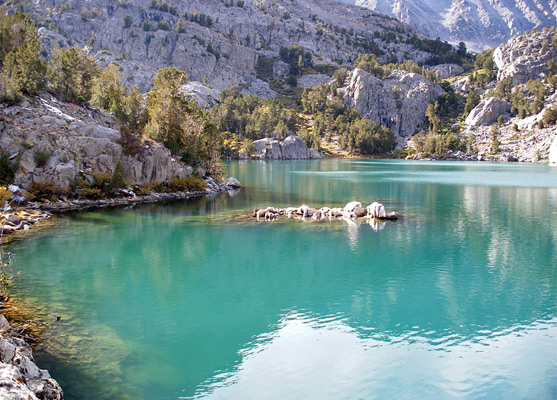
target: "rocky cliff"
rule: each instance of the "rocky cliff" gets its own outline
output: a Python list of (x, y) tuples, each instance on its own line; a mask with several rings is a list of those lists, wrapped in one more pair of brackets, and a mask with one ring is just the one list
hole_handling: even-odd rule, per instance
[(544, 30), (542, 31), (515, 37), (497, 47), (494, 52), (493, 58), (498, 70), (497, 79), (500, 81), (506, 78), (512, 78), (513, 84), (525, 83), (530, 79), (543, 78), (547, 76), (548, 61), (557, 59), (557, 48), (553, 38), (557, 33), (555, 30)]
[(63, 393), (61, 388), (57, 382), (49, 375), (48, 371), (40, 369), (35, 364), (30, 347), (24, 340), (16, 336), (12, 335), (12, 330), (4, 316), (0, 314), (0, 398), (10, 400), (59, 400), (63, 399)]
[(40, 31), (46, 51), (55, 44), (87, 46), (103, 65), (113, 61), (120, 65), (128, 85), (137, 85), (144, 91), (149, 89), (154, 75), (159, 68), (170, 65), (187, 72), (192, 80), (201, 81), (205, 80), (217, 89), (222, 89), (233, 83), (244, 83), (249, 91), (256, 95), (269, 93), (269, 81), (289, 74), (289, 65), (279, 58), (280, 48), (299, 45), (313, 55), (314, 64), (318, 65), (351, 63), (358, 53), (374, 51), (380, 53), (383, 59), (394, 57), (400, 60), (410, 58), (421, 62), (431, 55), (404, 41), (414, 35), (425, 38), (423, 34), (405, 24), (363, 8), (339, 3), (334, 0), (298, 0), (286, 1), (254, 0), (236, 1), (208, 0), (155, 2), (151, 7), (149, 0), (134, 0), (114, 2), (108, 0), (68, 1), (42, 0), (31, 2), (15, 1), (43, 26)]
[(95, 174), (101, 173), (112, 174), (118, 162), (122, 164), (125, 177), (130, 184), (141, 184), (151, 181), (163, 182), (174, 176), (186, 177), (193, 172), (193, 168), (174, 158), (162, 144), (150, 140), (132, 151), (121, 144), (121, 138), (118, 124), (113, 117), (94, 108), (61, 102), (46, 92), (39, 96), (15, 106), (6, 106), (0, 103), (0, 147), (18, 167), (15, 176), (15, 184), (27, 187), (33, 182), (40, 183), (50, 181), (62, 188), (68, 188), (80, 174), (89, 179)]
[(273, 138), (265, 138), (253, 142), (254, 148), (254, 152), (260, 159), (271, 160), (287, 160), (310, 159), (321, 159), (325, 157), (317, 150), (307, 148), (301, 138), (295, 135), (291, 135), (281, 141)]
[(347, 80), (348, 85), (340, 89), (343, 94), (345, 103), (361, 112), (364, 117), (393, 130), (400, 145), (405, 145), (407, 139), (425, 126), (425, 111), (428, 105), (444, 92), (441, 87), (421, 75), (399, 70), (395, 70), (384, 80), (379, 79), (360, 69), (354, 69)]
[(465, 124), (471, 127), (484, 126), (494, 124), (500, 116), (509, 118), (509, 112), (511, 108), (511, 104), (506, 100), (495, 97), (488, 97), (480, 102), (470, 113), (465, 120)]
[(495, 47), (517, 34), (536, 28), (557, 26), (557, 3), (553, 1), (525, 0), (466, 0), (462, 1), (444, 0), (342, 0), (348, 3), (360, 5), (383, 14), (389, 15), (409, 24), (432, 37), (437, 37), (454, 43), (465, 42), (471, 50), (479, 50)]
[[(466, 119), (462, 136), (474, 135), (479, 158), (525, 161), (532, 162), (549, 160), (551, 146), (557, 135), (557, 128), (554, 124), (548, 126), (543, 122), (545, 114), (557, 105), (557, 95), (554, 84), (547, 79), (551, 73), (548, 69), (548, 60), (557, 61), (557, 48), (555, 39), (557, 32), (554, 28), (515, 37), (495, 49), (493, 56), (497, 71), (496, 81), (489, 84), (487, 88), (480, 91), (484, 96), (480, 103), (470, 112)], [(513, 107), (511, 103), (512, 95), (506, 95), (507, 99), (500, 98), (501, 94), (495, 93), (496, 85), (512, 79), (510, 90), (513, 94), (522, 93), (532, 114), (521, 119), (516, 110), (511, 113)], [(539, 110), (534, 110), (532, 105), (536, 100), (536, 95), (530, 93), (527, 82), (534, 79), (545, 94)], [(494, 135), (497, 139), (498, 145), (494, 145)]]
[(548, 160), (551, 165), (557, 165), (557, 135), (555, 135), (555, 136), (549, 150)]

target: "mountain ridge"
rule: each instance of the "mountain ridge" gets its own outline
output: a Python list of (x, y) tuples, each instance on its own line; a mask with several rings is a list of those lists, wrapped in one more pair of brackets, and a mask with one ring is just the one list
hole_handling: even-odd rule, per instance
[(477, 51), (498, 46), (513, 36), (535, 28), (557, 26), (557, 3), (553, 0), (544, 1), (536, 0), (410, 0), (341, 0), (346, 3), (358, 5), (395, 18), (410, 25), (434, 38), (439, 37), (452, 43), (465, 42), (469, 48)]
[[(87, 46), (103, 66), (115, 61), (121, 67), (127, 86), (139, 86), (142, 91), (147, 91), (157, 70), (169, 65), (185, 71), (192, 80), (204, 81), (218, 89), (224, 89), (233, 83), (244, 84), (249, 93), (266, 97), (273, 94), (268, 82), (289, 76), (289, 66), (281, 58), (281, 47), (300, 46), (312, 56), (313, 64), (336, 67), (351, 64), (358, 54), (374, 52), (383, 61), (400, 61), (411, 59), (417, 62), (425, 62), (435, 55), (422, 42), (430, 39), (415, 29), (394, 19), (357, 6), (341, 4), (333, 0), (310, 1), (306, 0), (281, 1), (253, 0), (240, 1), (200, 0), (184, 3), (174, 1), (164, 2), (137, 0), (114, 2), (104, 0), (58, 2), (51, 0), (32, 2), (12, 1), (0, 3), (15, 9), (21, 9), (33, 17), (41, 28), (41, 36), (46, 52), (56, 44), (63, 46)], [(266, 78), (258, 69), (268, 69)], [(263, 65), (266, 59), (271, 60), (269, 65)]]

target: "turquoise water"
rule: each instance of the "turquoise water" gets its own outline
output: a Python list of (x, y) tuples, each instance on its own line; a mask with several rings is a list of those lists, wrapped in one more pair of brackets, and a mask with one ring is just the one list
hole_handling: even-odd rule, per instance
[[(129, 208), (94, 210), (62, 217), (60, 225), (9, 245), (16, 256), (13, 266), (20, 273), (11, 293), (28, 301), (40, 316), (52, 322), (58, 314), (63, 319), (50, 325), (35, 356), (64, 387), (67, 399), (411, 399), (557, 399), (557, 167), (518, 164), (327, 160), (308, 162), (229, 162), (227, 171), (246, 185), (241, 190), (213, 198)], [(256, 222), (245, 217), (253, 207), (298, 205), (341, 206), (350, 200), (381, 201), (389, 211), (397, 210), (404, 218), (380, 224), (302, 221)]]

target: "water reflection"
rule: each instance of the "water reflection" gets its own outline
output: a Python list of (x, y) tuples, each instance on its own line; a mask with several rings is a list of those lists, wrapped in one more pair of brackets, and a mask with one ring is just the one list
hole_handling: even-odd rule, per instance
[(193, 397), (180, 397), (184, 399), (330, 399), (360, 398), (371, 399), (395, 398), (400, 399), (431, 398), (480, 398), (488, 392), (499, 398), (522, 398), (551, 399), (557, 388), (555, 361), (547, 358), (543, 352), (553, 346), (557, 331), (556, 319), (498, 331), (484, 331), (473, 339), (460, 341), (453, 335), (445, 336), (417, 329), (401, 336), (389, 336), (376, 333), (371, 329), (363, 333), (346, 324), (341, 316), (315, 317), (305, 313), (293, 311), (283, 316), (273, 331), (261, 335), (240, 351), (241, 363), (231, 372), (217, 374), (200, 386)]

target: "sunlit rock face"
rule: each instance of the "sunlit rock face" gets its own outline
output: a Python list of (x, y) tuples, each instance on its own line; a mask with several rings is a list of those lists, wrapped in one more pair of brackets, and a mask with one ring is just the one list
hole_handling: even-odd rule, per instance
[(512, 78), (513, 84), (525, 83), (530, 79), (537, 79), (544, 78), (547, 73), (548, 60), (557, 60), (557, 48), (551, 44), (555, 31), (547, 31), (537, 32), (513, 38), (495, 49), (493, 58), (498, 70), (498, 81), (508, 78)]
[(295, 135), (291, 135), (281, 141), (273, 138), (265, 138), (253, 142), (255, 152), (260, 159), (280, 160), (313, 159), (321, 159), (325, 157), (318, 151), (314, 149), (308, 149), (301, 138)]
[(365, 118), (392, 129), (399, 142), (404, 144), (408, 138), (424, 127), (425, 121), (425, 112), (427, 105), (445, 92), (439, 85), (420, 75), (400, 70), (395, 70), (384, 80), (379, 79), (360, 69), (355, 69), (350, 75), (347, 81), (348, 85), (341, 89), (346, 104), (360, 111)]
[[(173, 157), (168, 149), (160, 143), (149, 141), (133, 152), (122, 143), (119, 124), (114, 116), (86, 106), (78, 106), (60, 101), (45, 92), (31, 103), (26, 101), (14, 106), (0, 105), (0, 146), (11, 159), (18, 159), (19, 167), (15, 176), (15, 183), (26, 188), (33, 182), (40, 184), (51, 182), (62, 188), (68, 188), (80, 173), (90, 177), (100, 173), (111, 175), (120, 161), (124, 174), (131, 184), (141, 184), (151, 181), (163, 182), (175, 176), (185, 177), (193, 173), (193, 168)], [(42, 163), (37, 161), (37, 153), (44, 153), (47, 159)]]
[(535, 28), (556, 26), (557, 3), (553, 1), (527, 0), (504, 0), (500, 1), (488, 0), (344, 0), (344, 2), (359, 5), (383, 14), (391, 16), (411, 25), (434, 38), (439, 37), (443, 40), (456, 43), (462, 41), (466, 43), (470, 49), (477, 50), (494, 47), (507, 40), (514, 35)]

